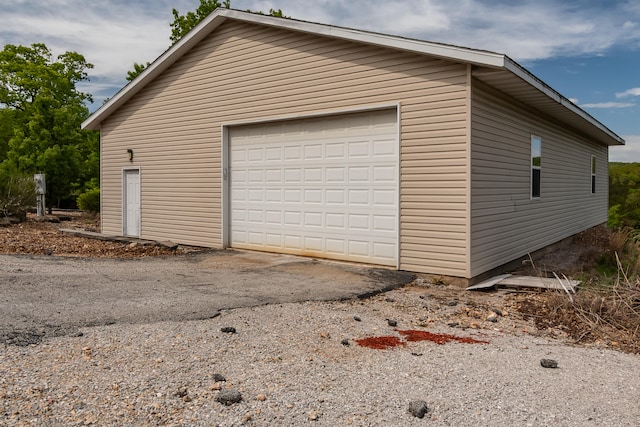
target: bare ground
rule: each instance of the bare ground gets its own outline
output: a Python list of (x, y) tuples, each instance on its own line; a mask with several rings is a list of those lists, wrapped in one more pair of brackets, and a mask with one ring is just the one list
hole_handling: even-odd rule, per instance
[[(423, 318), (425, 325), (436, 322), (463, 329), (494, 329), (495, 312), (510, 323), (507, 329), (536, 335), (563, 339), (570, 343), (586, 346), (608, 347), (634, 353), (640, 353), (640, 330), (634, 326), (638, 320), (640, 309), (633, 301), (640, 303), (640, 286), (631, 283), (617, 291), (614, 296), (624, 292), (626, 297), (620, 301), (582, 291), (583, 299), (580, 306), (570, 302), (567, 296), (556, 291), (502, 290), (483, 292), (467, 292), (441, 281), (419, 278), (407, 291), (419, 289), (420, 293), (439, 303), (438, 315)], [(103, 241), (66, 235), (60, 232), (60, 228), (99, 231), (99, 219), (86, 214), (63, 212), (58, 215), (64, 222), (38, 222), (34, 216), (29, 216), (27, 222), (0, 229), (0, 254), (27, 254), (99, 258), (132, 258), (179, 255), (208, 249), (180, 246), (171, 250), (166, 247)], [(596, 263), (611, 250), (611, 232), (602, 226), (581, 234), (537, 259), (525, 263), (513, 273), (518, 274), (550, 277), (553, 272), (582, 280), (588, 288), (597, 285), (593, 280)], [(627, 309), (622, 315), (633, 320), (623, 324), (609, 320), (603, 311), (611, 313), (621, 307)], [(591, 307), (594, 300), (600, 301), (596, 307)]]

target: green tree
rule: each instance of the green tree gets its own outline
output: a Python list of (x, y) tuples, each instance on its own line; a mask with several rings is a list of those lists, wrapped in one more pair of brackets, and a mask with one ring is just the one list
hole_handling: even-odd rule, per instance
[(0, 111), (0, 164), (6, 158), (6, 154), (8, 150), (9, 139), (13, 136), (13, 130), (17, 117), (16, 111), (12, 109), (6, 108), (2, 108)]
[(0, 53), (0, 106), (12, 113), (3, 113), (11, 116), (13, 120), (7, 143), (5, 157), (0, 165), (0, 169), (7, 171), (16, 171), (22, 174), (45, 173), (47, 184), (47, 200), (49, 208), (72, 195), (73, 191), (83, 185), (82, 181), (97, 177), (96, 167), (88, 171), (84, 168), (94, 164), (98, 153), (95, 132), (82, 131), (79, 124), (90, 115), (84, 103), (92, 100), (91, 95), (78, 90), (75, 85), (88, 79), (87, 70), (93, 67), (80, 53), (67, 52), (54, 59), (46, 45), (38, 43), (28, 47), (24, 46), (6, 45)]
[(610, 163), (609, 166), (609, 225), (615, 228), (626, 226), (640, 228), (640, 189), (638, 188), (640, 184), (640, 163)]
[(172, 32), (170, 38), (173, 45), (178, 41), (194, 27), (215, 10), (216, 8), (223, 7), (227, 9), (231, 7), (231, 1), (227, 0), (220, 2), (217, 0), (200, 0), (200, 4), (194, 12), (188, 12), (184, 15), (180, 15), (179, 11), (175, 7), (172, 11), (175, 20), (171, 24)]
[(147, 62), (146, 65), (141, 63), (134, 63), (134, 69), (132, 70), (127, 72), (126, 80), (128, 81), (132, 81), (150, 65), (150, 62)]
[[(194, 12), (190, 11), (183, 15), (176, 9), (172, 9), (174, 20), (171, 24), (171, 34), (170, 38), (172, 46), (183, 37), (193, 28), (209, 15), (217, 8), (222, 7), (227, 9), (231, 8), (231, 0), (226, 0), (222, 1), (216, 0), (200, 0), (200, 4)], [(151, 64), (147, 61), (146, 65), (134, 63), (134, 69), (127, 72), (126, 80), (132, 81)], [(281, 9), (269, 9), (269, 15), (277, 17), (286, 18)], [(248, 9), (247, 12), (262, 14), (265, 15), (262, 11), (254, 12)]]

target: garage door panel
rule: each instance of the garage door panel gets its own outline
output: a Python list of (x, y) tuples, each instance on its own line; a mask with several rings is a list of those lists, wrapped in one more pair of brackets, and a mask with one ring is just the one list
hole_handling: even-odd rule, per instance
[(272, 161), (281, 161), (282, 159), (282, 148), (280, 147), (271, 147), (265, 149), (265, 159), (267, 162)]
[(398, 220), (398, 150), (395, 110), (380, 112), (352, 114), (339, 117), (303, 120), (279, 125), (260, 125), (231, 128), (230, 146), (231, 192), (230, 227), (231, 247), (310, 255), (395, 266), (397, 262)]
[(285, 153), (284, 157), (285, 161), (297, 161), (302, 159), (302, 147), (299, 145), (295, 145), (291, 146), (286, 146), (284, 149)]
[(302, 191), (299, 189), (285, 189), (284, 192), (284, 202), (287, 203), (296, 203), (301, 204), (302, 202)]
[(323, 219), (324, 216), (322, 212), (306, 212), (304, 216), (305, 218), (305, 226), (308, 227), (322, 227), (324, 226)]
[(397, 230), (396, 229), (397, 222), (395, 217), (391, 215), (386, 216), (382, 215), (373, 215), (373, 221), (374, 229), (378, 230), (383, 233), (384, 231), (395, 234)]
[(370, 141), (366, 140), (350, 142), (349, 141), (348, 146), (349, 159), (354, 160), (359, 158), (370, 157), (369, 151), (370, 147)]
[(265, 172), (265, 181), (269, 183), (280, 184), (282, 183), (283, 179), (284, 172), (283, 170), (278, 168), (278, 169), (273, 168), (271, 169), (267, 169)]
[(340, 184), (346, 184), (345, 176), (346, 178), (346, 167), (325, 167), (326, 179), (325, 183)]
[(283, 238), (282, 234), (277, 233), (265, 233), (265, 245), (272, 248), (281, 248), (282, 246), (282, 238)]

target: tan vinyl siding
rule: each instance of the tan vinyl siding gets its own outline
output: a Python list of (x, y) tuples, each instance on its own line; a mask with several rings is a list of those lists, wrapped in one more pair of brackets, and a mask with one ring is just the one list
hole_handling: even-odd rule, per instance
[[(473, 80), (472, 107), (472, 136), (471, 247), (472, 277), (481, 273), (607, 220), (607, 147), (597, 144), (556, 124), (551, 120), (506, 99)], [(542, 138), (541, 195), (539, 199), (531, 199), (531, 134)], [(591, 195), (591, 154), (597, 157), (597, 193)]]
[[(468, 270), (465, 252), (467, 203), (465, 194), (467, 182), (467, 69), (465, 65), (409, 53), (243, 23), (229, 21), (217, 29), (107, 119), (102, 125), (103, 197), (103, 233), (122, 234), (121, 190), (122, 168), (131, 165), (141, 167), (141, 233), (144, 238), (170, 240), (180, 243), (216, 247), (222, 246), (221, 126), (226, 123), (354, 109), (375, 105), (400, 104), (401, 173), (400, 206), (400, 269), (464, 277)], [(134, 163), (128, 163), (127, 148), (134, 149)]]

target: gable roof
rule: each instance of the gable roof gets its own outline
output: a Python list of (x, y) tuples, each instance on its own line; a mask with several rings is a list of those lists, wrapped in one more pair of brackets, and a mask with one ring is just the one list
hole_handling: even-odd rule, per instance
[(160, 56), (135, 79), (124, 87), (82, 123), (82, 129), (99, 130), (102, 122), (111, 114), (223, 23), (228, 20), (234, 20), (323, 36), (349, 41), (363, 43), (437, 57), (462, 63), (475, 65), (472, 73), (473, 77), (509, 95), (517, 100), (549, 115), (605, 145), (624, 145), (624, 140), (600, 122), (529, 72), (506, 55), (493, 52), (407, 38), (286, 18), (281, 18), (239, 11), (232, 9), (218, 8)]

